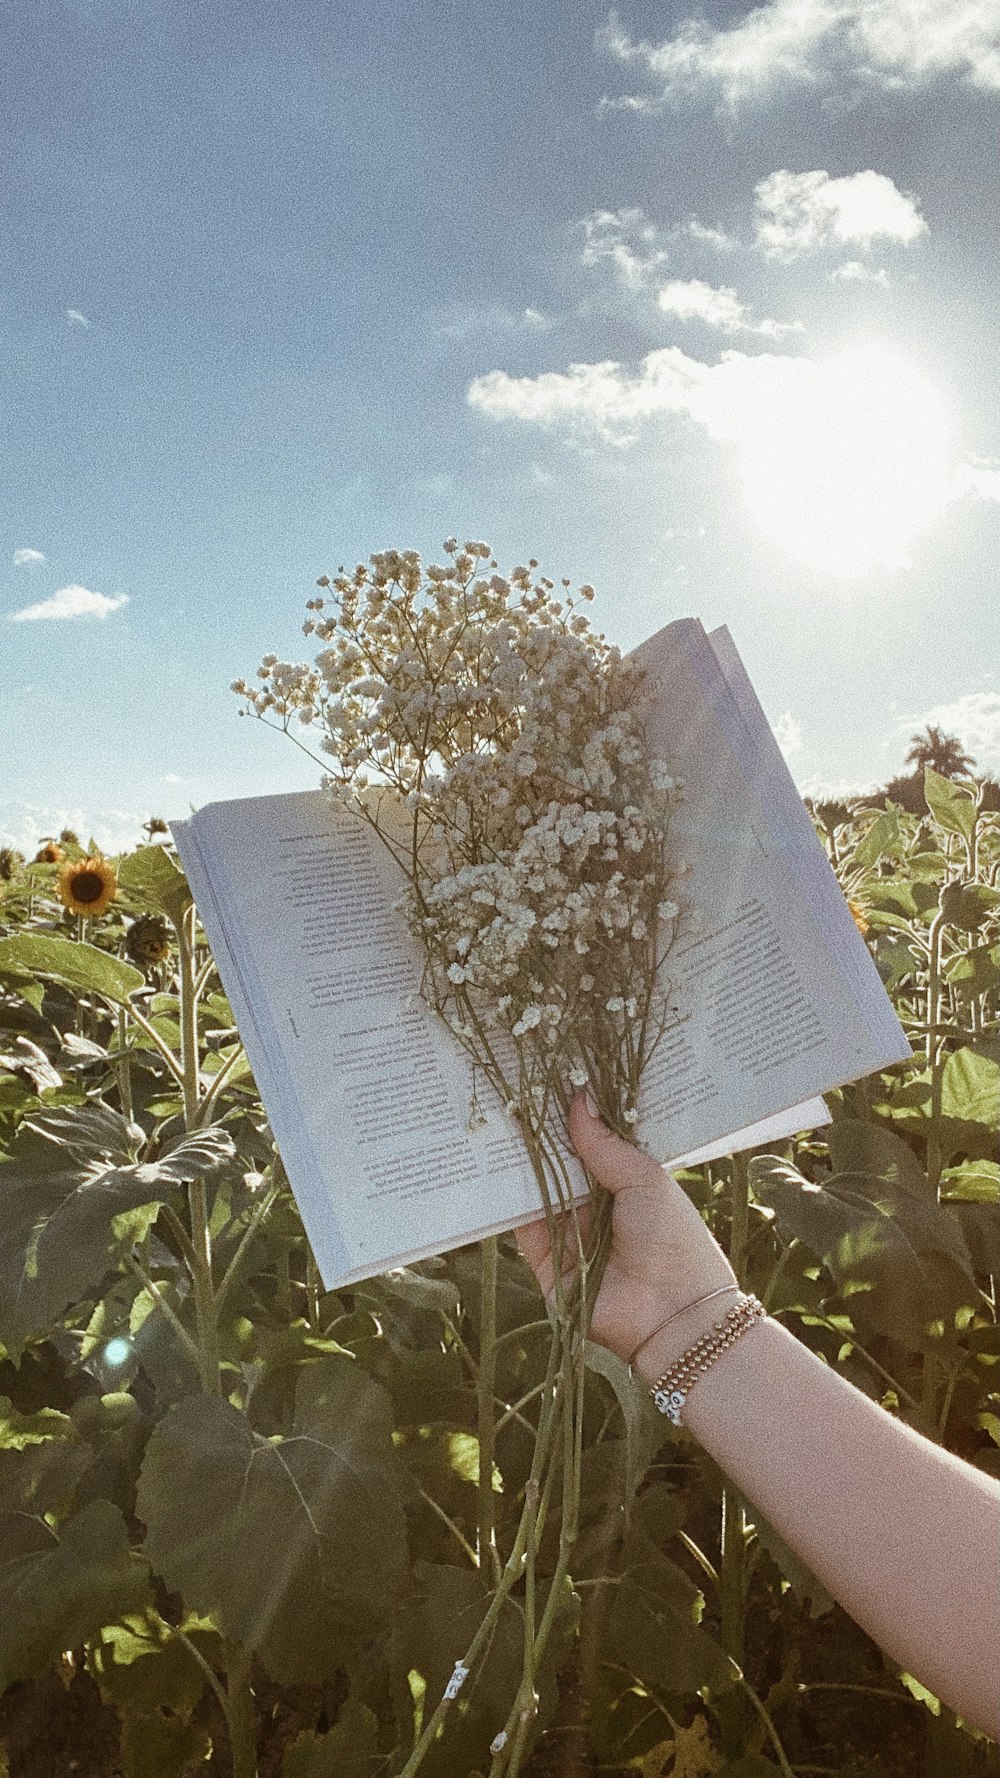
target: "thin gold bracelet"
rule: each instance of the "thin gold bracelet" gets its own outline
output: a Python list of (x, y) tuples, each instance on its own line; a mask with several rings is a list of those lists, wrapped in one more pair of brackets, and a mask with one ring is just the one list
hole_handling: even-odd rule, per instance
[(628, 1361), (631, 1370), (639, 1354), (663, 1329), (689, 1310), (699, 1306), (705, 1302), (732, 1291), (739, 1293), (741, 1287), (734, 1282), (704, 1295), (684, 1305), (669, 1316), (644, 1338), (634, 1350)]
[(706, 1372), (719, 1356), (739, 1339), (754, 1322), (767, 1317), (767, 1312), (757, 1296), (740, 1292), (739, 1300), (722, 1321), (716, 1321), (711, 1331), (700, 1338), (651, 1385), (649, 1393), (658, 1410), (677, 1426), (682, 1424), (681, 1414), (688, 1396), (700, 1376)]

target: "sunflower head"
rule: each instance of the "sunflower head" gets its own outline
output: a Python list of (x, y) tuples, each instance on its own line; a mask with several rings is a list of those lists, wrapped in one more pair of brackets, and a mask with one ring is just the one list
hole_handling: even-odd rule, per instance
[(63, 848), (54, 841), (47, 841), (41, 847), (35, 856), (33, 863), (58, 863), (62, 861), (65, 855)]
[(65, 864), (58, 874), (56, 886), (59, 895), (65, 906), (73, 913), (88, 917), (103, 914), (118, 893), (117, 877), (114, 869), (99, 853), (89, 857)]
[(859, 931), (864, 937), (870, 929), (870, 924), (863, 909), (857, 901), (849, 899), (848, 904), (850, 911)]
[(164, 961), (169, 953), (169, 928), (166, 920), (159, 915), (143, 915), (132, 922), (125, 935), (125, 950), (130, 959), (140, 967), (145, 969)]
[(8, 846), (0, 847), (0, 880), (10, 881), (16, 874), (25, 861), (23, 855), (14, 848)]

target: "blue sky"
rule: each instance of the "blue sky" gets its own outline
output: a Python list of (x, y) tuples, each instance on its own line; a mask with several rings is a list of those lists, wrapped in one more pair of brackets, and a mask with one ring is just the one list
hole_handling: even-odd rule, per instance
[(314, 786), (320, 772), (288, 739), (238, 715), (229, 684), (267, 652), (307, 659), (301, 625), (317, 576), (395, 546), (439, 561), (445, 536), (487, 539), (504, 568), (535, 555), (550, 576), (595, 584), (594, 621), (625, 648), (681, 614), (729, 625), (801, 786), (870, 786), (899, 768), (911, 729), (939, 719), (993, 770), (1000, 768), (996, 555), (1000, 534), (1000, 394), (995, 344), (1000, 6), (991, 0), (773, 0), (762, 6), (608, 6), (320, 4), (15, 0), (2, 82), (5, 367), (0, 613), (7, 662), (0, 711), (0, 837), (27, 847), (68, 821), (109, 850), (134, 843), (148, 815), (181, 816), (207, 800)]

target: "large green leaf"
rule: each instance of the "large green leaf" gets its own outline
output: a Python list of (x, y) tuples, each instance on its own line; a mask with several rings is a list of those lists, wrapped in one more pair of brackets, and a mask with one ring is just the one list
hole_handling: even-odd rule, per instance
[(895, 806), (878, 814), (868, 826), (853, 855), (852, 864), (869, 867), (885, 856), (898, 857), (902, 850), (900, 831), (900, 811)]
[(981, 1123), (996, 1131), (1000, 1131), (1000, 1065), (990, 1057), (978, 1053), (968, 1046), (948, 1054), (943, 1070), (941, 1107), (943, 1116)]
[(928, 1184), (925, 1196), (908, 1186), (873, 1174), (843, 1173), (831, 1176), (822, 1185), (807, 1180), (793, 1167), (776, 1156), (753, 1156), (749, 1174), (757, 1198), (775, 1211), (780, 1225), (807, 1245), (826, 1265), (854, 1320), (922, 1349), (931, 1323), (952, 1317), (956, 1309), (976, 1298), (972, 1265), (957, 1217), (939, 1205)]
[(597, 1590), (610, 1596), (602, 1605), (607, 1614), (604, 1628), (608, 1657), (626, 1667), (641, 1683), (685, 1695), (705, 1685), (721, 1690), (732, 1682), (732, 1672), (721, 1647), (699, 1623), (705, 1598), (685, 1573), (637, 1529), (627, 1541), (622, 1577), (615, 1586)]
[(940, 892), (940, 905), (948, 924), (973, 933), (979, 930), (1000, 905), (1000, 892), (982, 883), (953, 882), (945, 885)]
[(0, 1692), (13, 1681), (44, 1671), (64, 1650), (78, 1647), (110, 1620), (146, 1605), (150, 1583), (146, 1562), (130, 1548), (125, 1523), (119, 1510), (106, 1500), (94, 1500), (56, 1532), (42, 1520), (22, 1514), (8, 1514), (0, 1518)]
[(28, 1336), (48, 1329), (61, 1312), (100, 1284), (109, 1269), (142, 1229), (133, 1216), (170, 1198), (179, 1183), (223, 1162), (233, 1151), (229, 1135), (215, 1128), (184, 1138), (162, 1161), (116, 1165), (131, 1127), (108, 1107), (94, 1105), (47, 1112), (23, 1120), (6, 1159), (0, 1160), (0, 1337), (16, 1357)]
[(927, 764), (924, 769), (924, 795), (929, 808), (937, 824), (945, 831), (969, 839), (974, 831), (977, 815), (974, 795), (949, 778), (937, 772)]
[(147, 1525), (146, 1551), (156, 1571), (197, 1610), (217, 1614), (226, 1635), (257, 1650), (274, 1677), (282, 1682), (329, 1680), (354, 1647), (382, 1627), (405, 1575), (407, 1541), (388, 1397), (354, 1361), (329, 1357), (303, 1371), (297, 1385), (294, 1424), (289, 1436), (268, 1438), (254, 1431), (245, 1416), (220, 1398), (194, 1397), (180, 1402), (157, 1427), (147, 1447), (138, 1490), (137, 1512)]
[(349, 1701), (342, 1710), (334, 1728), (322, 1734), (311, 1731), (302, 1732), (286, 1748), (282, 1765), (282, 1778), (366, 1778), (386, 1763), (378, 1758), (378, 1722), (373, 1713), (365, 1706)]
[(161, 845), (142, 846), (121, 860), (118, 869), (119, 884), (127, 890), (129, 897), (147, 910), (164, 914), (179, 928), (193, 899), (182, 870)]
[(130, 994), (145, 984), (143, 973), (127, 963), (92, 945), (30, 932), (23, 932), (12, 937), (0, 938), (0, 972), (9, 969), (16, 974), (25, 972), (52, 980), (72, 990), (98, 993), (115, 1004), (127, 1006)]
[[(420, 1561), (415, 1570), (413, 1589), (398, 1612), (394, 1628), (397, 1672), (402, 1680), (416, 1673), (422, 1688), (424, 1721), (442, 1698), (457, 1662), (465, 1656), (489, 1608), (491, 1595), (476, 1570)], [(524, 1630), (520, 1607), (508, 1599), (500, 1611), (489, 1645), (469, 1672), (448, 1715), (445, 1732), (420, 1769), (431, 1778), (453, 1778), (454, 1774), (489, 1770), (489, 1743), (506, 1722), (522, 1676)], [(551, 1705), (551, 1687), (545, 1684), (542, 1711), (543, 1715)], [(413, 1733), (412, 1716), (399, 1727)]]
[(1000, 944), (980, 944), (972, 946), (967, 952), (959, 953), (952, 958), (945, 971), (948, 980), (959, 985), (965, 993), (974, 996), (990, 992), (1000, 984)]

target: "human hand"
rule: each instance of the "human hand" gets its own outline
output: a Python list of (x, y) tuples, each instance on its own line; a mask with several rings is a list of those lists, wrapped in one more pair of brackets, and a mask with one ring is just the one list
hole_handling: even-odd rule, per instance
[[(589, 1173), (614, 1194), (611, 1249), (592, 1316), (589, 1336), (627, 1360), (673, 1315), (707, 1293), (738, 1283), (731, 1265), (690, 1199), (665, 1168), (643, 1151), (620, 1138), (588, 1110), (585, 1091), (575, 1093), (569, 1111), (569, 1134), (578, 1155)], [(516, 1231), (521, 1252), (534, 1270), (544, 1293), (551, 1299), (555, 1280), (548, 1229), (544, 1218)], [(576, 1265), (567, 1240), (563, 1282), (571, 1278)], [(582, 1229), (587, 1226), (587, 1205), (577, 1214)], [(678, 1334), (686, 1325), (678, 1314)], [(680, 1337), (678, 1350), (687, 1343)]]

